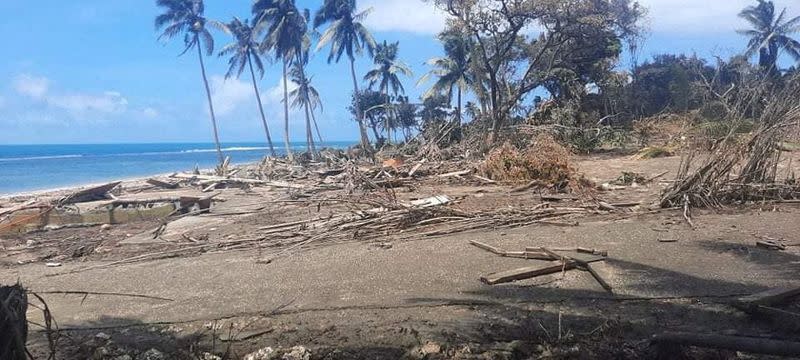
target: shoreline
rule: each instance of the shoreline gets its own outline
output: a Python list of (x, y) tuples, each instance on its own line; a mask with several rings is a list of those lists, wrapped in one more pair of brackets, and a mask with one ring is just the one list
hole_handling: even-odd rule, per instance
[[(35, 190), (24, 190), (19, 192), (5, 193), (0, 193), (0, 201), (7, 201), (19, 198), (40, 197), (54, 196), (74, 192), (83, 189), (98, 186), (117, 181), (121, 181), (121, 186), (126, 186), (143, 184), (149, 178), (168, 177), (182, 171), (172, 171), (172, 172), (152, 174), (148, 175), (136, 176), (124, 178), (114, 178), (104, 181), (95, 181), (86, 183)], [(257, 164), (257, 162), (244, 162), (242, 163), (232, 163), (231, 166), (236, 167), (245, 167)], [(214, 171), (214, 168), (199, 168), (200, 172)]]

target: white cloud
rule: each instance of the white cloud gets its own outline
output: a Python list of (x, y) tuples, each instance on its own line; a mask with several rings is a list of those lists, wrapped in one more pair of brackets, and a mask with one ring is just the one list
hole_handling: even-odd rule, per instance
[(240, 105), (246, 102), (255, 100), (252, 87), (245, 82), (234, 78), (226, 79), (222, 76), (214, 75), (211, 79), (212, 98), (216, 114), (220, 116), (225, 116), (230, 114)]
[[(745, 22), (737, 16), (744, 7), (756, 4), (755, 0), (638, 0), (639, 3), (648, 9), (648, 17), (646, 21), (653, 33), (680, 34), (692, 34), (699, 35), (708, 34), (731, 33), (735, 30), (746, 26)], [(370, 29), (377, 31), (396, 31), (420, 34), (436, 34), (444, 28), (447, 16), (430, 2), (419, 0), (365, 0), (360, 3), (362, 9), (373, 8), (373, 13), (367, 17), (366, 23)], [(789, 7), (789, 14), (799, 15), (800, 7), (790, 5), (794, 0), (776, 0), (776, 8)]]
[(127, 111), (128, 100), (118, 92), (108, 91), (100, 95), (80, 94), (69, 94), (48, 96), (47, 101), (50, 105), (75, 113), (97, 112), (110, 114), (111, 113), (121, 113)]
[(375, 31), (392, 31), (409, 32), (419, 34), (435, 34), (444, 29), (446, 16), (443, 12), (438, 9), (430, 2), (424, 2), (421, 0), (367, 0), (360, 2), (361, 9), (366, 9), (372, 7), (373, 11), (367, 18), (365, 22), (368, 27)]
[(159, 111), (151, 107), (146, 108), (142, 110), (142, 115), (148, 119), (152, 119), (156, 118), (160, 115)]
[(14, 81), (14, 88), (19, 94), (37, 99), (44, 97), (47, 93), (49, 88), (49, 81), (47, 78), (34, 76), (27, 74), (19, 74)]

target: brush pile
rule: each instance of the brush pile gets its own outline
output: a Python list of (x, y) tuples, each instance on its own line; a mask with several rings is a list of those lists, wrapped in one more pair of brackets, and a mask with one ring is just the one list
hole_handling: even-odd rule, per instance
[(561, 190), (578, 185), (581, 182), (576, 170), (572, 165), (570, 152), (547, 134), (538, 134), (529, 147), (523, 148), (518, 148), (507, 142), (502, 146), (490, 152), (483, 163), (481, 170), (486, 177), (500, 182), (516, 184), (537, 181), (546, 186)]
[[(689, 150), (683, 157), (676, 182), (664, 192), (661, 201), (661, 207), (691, 206), (712, 207), (757, 201), (779, 201), (800, 199), (800, 185), (794, 179), (794, 174), (788, 174), (782, 179), (777, 172), (782, 153), (779, 146), (800, 124), (800, 79), (795, 79), (766, 99), (766, 104), (756, 118), (756, 129), (744, 138), (733, 131), (715, 145), (711, 153), (699, 166), (695, 166), (696, 154), (694, 150)], [(746, 120), (749, 114), (753, 113), (753, 105), (760, 102), (759, 94), (763, 94), (762, 88), (748, 92), (754, 95), (740, 97), (735, 104), (730, 105), (730, 122), (739, 122)]]

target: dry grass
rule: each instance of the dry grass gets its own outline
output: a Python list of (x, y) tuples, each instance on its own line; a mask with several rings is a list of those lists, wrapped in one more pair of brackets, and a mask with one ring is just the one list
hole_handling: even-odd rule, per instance
[(562, 189), (577, 185), (581, 182), (576, 170), (572, 163), (571, 152), (548, 135), (540, 134), (535, 137), (530, 146), (522, 149), (516, 147), (507, 142), (502, 146), (491, 151), (487, 156), (480, 168), (483, 175), (497, 181), (517, 184), (538, 181), (547, 186)]

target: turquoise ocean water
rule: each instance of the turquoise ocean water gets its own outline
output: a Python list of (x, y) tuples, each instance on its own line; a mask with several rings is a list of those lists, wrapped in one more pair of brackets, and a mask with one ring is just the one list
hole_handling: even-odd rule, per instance
[[(203, 143), (163, 143), (156, 144), (38, 145), (0, 145), (0, 195), (90, 184), (183, 171), (190, 171), (196, 166), (203, 168), (212, 168), (217, 160), (213, 144)], [(222, 145), (224, 154), (231, 157), (233, 163), (246, 163), (258, 161), (267, 155), (268, 149), (264, 143), (227, 143)], [(343, 148), (353, 142), (332, 142), (321, 144), (328, 147)], [(305, 143), (293, 143), (292, 147), (300, 151), (305, 149)], [(276, 144), (276, 151), (283, 155), (283, 144)]]

